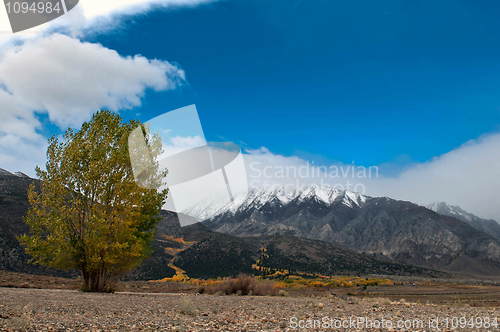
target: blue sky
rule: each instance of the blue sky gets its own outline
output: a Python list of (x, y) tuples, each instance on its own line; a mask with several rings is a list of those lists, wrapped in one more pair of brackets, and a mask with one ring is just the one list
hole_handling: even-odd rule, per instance
[[(500, 30), (498, 26), (500, 2), (455, 0), (359, 1), (307, 0), (80, 0), (79, 5), (65, 15), (30, 32), (13, 35), (0, 33), (0, 167), (33, 175), (35, 165), (44, 165), (48, 137), (60, 134), (69, 126), (77, 128), (101, 107), (118, 112), (126, 119), (137, 118), (145, 122), (165, 112), (196, 104), (207, 141), (231, 141), (245, 147), (245, 166), (258, 162), (261, 168), (283, 166), (300, 167), (314, 161), (316, 165), (340, 165), (379, 166), (380, 178), (360, 180), (366, 194), (408, 200), (421, 204), (444, 200), (480, 216), (500, 220), (497, 196), (500, 185)], [(175, 148), (184, 148), (201, 141), (189, 136)], [(282, 186), (297, 179), (279, 179)], [(0, 32), (5, 28), (0, 7)]]
[(208, 140), (225, 140), (241, 142), (252, 148), (265, 146), (277, 154), (306, 156), (319, 155), (328, 160), (367, 165), (394, 163), (422, 162), (449, 151), (483, 134), (498, 131), (500, 122), (499, 92), (500, 54), (498, 21), (499, 3), (493, 2), (480, 4), (464, 1), (272, 1), (223, 1), (186, 9), (170, 10), (156, 9), (146, 14), (128, 17), (122, 21), (121, 29), (85, 38), (126, 55), (140, 54), (146, 57), (177, 62), (186, 73), (188, 85), (178, 90), (159, 93), (148, 93), (141, 108), (122, 113), (127, 117), (140, 113), (141, 120), (147, 120), (161, 113), (191, 104), (196, 104)]

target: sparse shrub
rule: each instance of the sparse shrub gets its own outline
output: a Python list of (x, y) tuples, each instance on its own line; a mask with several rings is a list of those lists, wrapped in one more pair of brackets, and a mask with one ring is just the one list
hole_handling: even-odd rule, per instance
[(184, 314), (193, 315), (195, 313), (192, 307), (192, 305), (190, 301), (186, 298), (183, 298), (181, 302), (179, 307), (179, 311)]
[(348, 303), (351, 304), (357, 305), (359, 302), (360, 301), (356, 298), (351, 298)]
[[(19, 313), (17, 317), (11, 317), (12, 330), (15, 331), (23, 332), (27, 331), (30, 327), (31, 323), (31, 316), (28, 309), (29, 309), (28, 306), (25, 306), (20, 314)], [(21, 311), (20, 308), (19, 311)]]
[(283, 296), (284, 297), (288, 296), (288, 294), (285, 290), (281, 289), (280, 291), (279, 289), (279, 296)]
[(386, 298), (379, 298), (379, 303), (383, 305), (387, 305), (391, 304), (392, 301), (390, 299)]
[(377, 297), (371, 298), (367, 297), (362, 299), (362, 302), (377, 304), (383, 305), (387, 305), (392, 303), (392, 301), (391, 300), (387, 298)]

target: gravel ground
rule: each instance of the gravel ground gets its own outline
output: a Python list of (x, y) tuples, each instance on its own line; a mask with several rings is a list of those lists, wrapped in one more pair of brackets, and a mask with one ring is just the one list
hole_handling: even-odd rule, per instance
[[(499, 327), (479, 328), (479, 318), (488, 317), (491, 322), (500, 315), (500, 310), (493, 308), (480, 308), (461, 306), (439, 306), (424, 304), (391, 302), (387, 300), (359, 300), (355, 298), (342, 299), (337, 297), (321, 298), (230, 296), (179, 294), (131, 293), (123, 292), (112, 294), (83, 293), (71, 290), (9, 288), (0, 288), (0, 331), (28, 330), (33, 331), (133, 331), (139, 330), (152, 331), (289, 331), (300, 330), (327, 331), (331, 330), (350, 331), (489, 331), (499, 331)], [(464, 316), (469, 324), (474, 317), (474, 325), (460, 328), (460, 321), (456, 321), (458, 328), (452, 329), (453, 317), (459, 319)], [(367, 328), (365, 323), (361, 321), (358, 326), (358, 317), (371, 320), (374, 324), (385, 322), (384, 328)], [(422, 320), (423, 326), (398, 328), (397, 324), (419, 324), (418, 320)], [(439, 328), (429, 327), (429, 319), (439, 318)], [(315, 320), (322, 324), (322, 328), (312, 328)], [(344, 324), (344, 328), (334, 328), (340, 324)], [(450, 320), (446, 329), (446, 316)], [(311, 328), (299, 329), (298, 325)]]

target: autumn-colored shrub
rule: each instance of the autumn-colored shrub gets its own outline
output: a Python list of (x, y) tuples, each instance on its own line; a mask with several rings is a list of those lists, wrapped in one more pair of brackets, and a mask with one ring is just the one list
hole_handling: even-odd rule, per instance
[(225, 280), (218, 282), (215, 286), (209, 287), (211, 289), (207, 292), (211, 294), (219, 292), (223, 293), (227, 295), (235, 294), (242, 295), (247, 295), (254, 290), (256, 284), (256, 280), (255, 278), (245, 274), (241, 274), (235, 279), (231, 279)]
[(256, 282), (255, 278), (245, 274), (240, 274), (236, 279), (232, 281), (233, 285), (233, 293), (240, 291), (242, 296), (243, 295), (248, 295), (251, 290), (255, 287)]
[(273, 287), (273, 283), (270, 281), (262, 281), (257, 283), (256, 284), (254, 290), (252, 290), (252, 295), (265, 296), (276, 296), (278, 293), (278, 289), (274, 288)]
[(287, 288), (288, 285), (286, 283), (282, 282), (278, 282), (280, 281), (276, 282), (275, 282), (273, 286), (273, 288), (278, 289), (282, 289)]

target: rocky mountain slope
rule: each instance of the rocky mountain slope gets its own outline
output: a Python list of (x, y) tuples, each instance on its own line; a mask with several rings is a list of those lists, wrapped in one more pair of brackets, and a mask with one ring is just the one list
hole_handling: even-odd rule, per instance
[(458, 219), (440, 214), (410, 202), (399, 201), (384, 197), (368, 197), (355, 193), (328, 188), (309, 187), (302, 191), (294, 192), (255, 190), (244, 197), (238, 197), (232, 202), (217, 202), (185, 212), (199, 218), (208, 217), (203, 223), (212, 230), (238, 236), (291, 235), (324, 241), (362, 253), (388, 258), (403, 263), (451, 271), (492, 275), (500, 273), (500, 244), (498, 240)]
[[(177, 254), (173, 261), (176, 266), (184, 270), (190, 277), (207, 278), (236, 275), (240, 272), (250, 273), (257, 273), (252, 267), (260, 257), (264, 249), (266, 253), (266, 259), (258, 266), (276, 269), (288, 270), (292, 272), (313, 273), (331, 275), (358, 275), (375, 274), (438, 277), (446, 276), (446, 274), (433, 270), (368, 256), (354, 252), (326, 242), (291, 236), (238, 237), (211, 231), (201, 223), (194, 224), (181, 228), (175, 213), (165, 211), (163, 219), (159, 226), (157, 239), (169, 237), (161, 233), (162, 229), (166, 228), (184, 241), (192, 243)], [(175, 224), (179, 225), (177, 230), (173, 230)], [(170, 249), (164, 246), (164, 252)], [(170, 226), (164, 228), (165, 223)]]
[(450, 216), (463, 221), (467, 223), (471, 226), (485, 233), (490, 235), (500, 241), (500, 224), (494, 220), (490, 219), (486, 219), (480, 218), (475, 215), (465, 211), (458, 206), (450, 205), (444, 202), (435, 202), (424, 206), (427, 208), (437, 213), (445, 215)]
[(74, 276), (75, 272), (58, 271), (35, 265), (27, 264), (30, 258), (20, 246), (16, 236), (22, 234), (27, 233), (29, 229), (22, 219), (29, 207), (27, 195), (27, 190), (31, 183), (36, 183), (36, 180), (30, 178), (26, 175), (22, 173), (12, 173), (0, 168), (0, 269), (9, 271), (20, 272), (43, 275), (67, 276)]
[[(243, 238), (212, 231), (199, 222), (185, 227), (181, 227), (176, 213), (162, 210), (162, 218), (157, 228), (157, 235), (152, 244), (156, 250), (152, 256), (144, 261), (142, 265), (124, 277), (128, 280), (144, 280), (159, 279), (173, 276), (177, 267), (183, 269), (190, 277), (217, 277), (236, 275), (240, 272), (253, 273), (252, 267), (260, 256), (263, 248), (267, 249), (269, 257), (262, 266), (271, 268), (310, 273), (331, 274), (382, 274), (415, 275), (430, 277), (442, 277), (444, 273), (367, 256), (325, 242), (287, 236), (268, 236)], [(67, 276), (78, 276), (77, 271), (58, 271), (27, 263), (29, 258), (20, 246), (16, 236), (30, 231), (22, 218), (29, 207), (26, 192), (29, 184), (38, 181), (27, 177), (4, 171), (0, 175), (0, 270), (44, 275)]]

